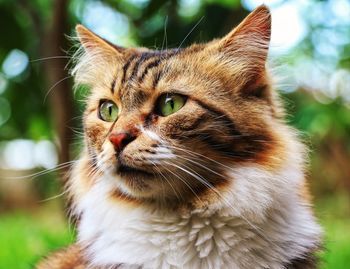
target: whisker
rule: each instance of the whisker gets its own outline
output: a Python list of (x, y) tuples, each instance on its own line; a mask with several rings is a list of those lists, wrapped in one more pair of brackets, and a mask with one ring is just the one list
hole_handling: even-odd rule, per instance
[(215, 171), (200, 163), (196, 162), (196, 161), (189, 158), (184, 157), (180, 155), (176, 154), (176, 157), (178, 157), (188, 161), (205, 169), (210, 172), (219, 176), (225, 179), (226, 179), (226, 177), (219, 173)]
[(69, 76), (67, 76), (57, 82), (52, 86), (50, 88), (45, 95), (44, 99), (43, 104), (45, 103), (48, 96), (54, 88), (62, 82), (72, 77), (70, 74)]
[(92, 160), (92, 167), (93, 169), (89, 172), (88, 177), (93, 177), (93, 178), (99, 173), (103, 174), (104, 172), (101, 168), (103, 167), (99, 167), (98, 163), (98, 159), (100, 159), (100, 163), (104, 163), (110, 158), (107, 156), (105, 156), (102, 154), (99, 155), (103, 155), (99, 158), (98, 156)]
[(184, 42), (185, 42), (190, 35), (201, 22), (204, 18), (204, 16), (202, 16), (199, 20), (192, 28), (190, 31), (185, 37), (180, 44), (177, 49), (177, 51), (179, 51)]
[(61, 193), (57, 195), (55, 195), (51, 197), (38, 201), (38, 203), (42, 203), (50, 201), (58, 198), (63, 196), (64, 195), (70, 191), (68, 189), (66, 190)]
[[(197, 194), (193, 189), (186, 181), (187, 180), (185, 180), (177, 174), (169, 169), (165, 167), (162, 168), (166, 169), (169, 172), (173, 174), (175, 176), (187, 186), (196, 197), (202, 204), (204, 204), (203, 202)], [(168, 163), (166, 162), (165, 162), (166, 164)], [(172, 164), (167, 164), (170, 165)]]
[(179, 150), (185, 152), (190, 155), (195, 155), (199, 157), (203, 158), (212, 162), (226, 168), (230, 170), (234, 170), (232, 168), (215, 160), (204, 155), (193, 151), (189, 151), (180, 147), (177, 147), (172, 145), (168, 145), (168, 147)]
[(59, 56), (55, 56), (45, 57), (37, 59), (31, 60), (30, 62), (32, 63), (42, 61), (54, 59), (69, 59), (72, 57), (68, 56), (61, 55)]
[[(151, 161), (151, 162), (154, 166), (158, 172), (161, 176), (162, 177), (164, 178), (173, 190), (175, 194), (177, 199), (181, 201), (182, 199), (183, 201), (183, 198), (181, 194), (182, 193), (178, 193), (175, 189), (172, 185), (170, 181), (165, 177), (161, 171), (153, 161)], [(181, 196), (179, 197), (178, 194)], [(181, 197), (181, 200), (180, 198)]]
[(167, 38), (167, 28), (168, 20), (168, 16), (166, 16), (164, 24), (164, 34), (161, 50), (165, 49), (164, 48), (164, 44), (166, 44), (166, 49), (167, 47), (167, 41), (168, 43)]
[(54, 172), (59, 170), (70, 166), (74, 163), (78, 161), (79, 160), (75, 160), (63, 163), (62, 163), (53, 168), (44, 170), (39, 172), (28, 175), (22, 176), (6, 177), (5, 179), (13, 180), (18, 179), (22, 179), (35, 178), (49, 173)]

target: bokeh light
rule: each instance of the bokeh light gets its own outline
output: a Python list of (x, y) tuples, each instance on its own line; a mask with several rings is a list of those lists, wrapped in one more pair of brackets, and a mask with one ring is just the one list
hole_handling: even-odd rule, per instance
[(124, 15), (114, 10), (110, 7), (100, 2), (96, 1), (89, 1), (84, 7), (82, 13), (80, 17), (83, 24), (90, 29), (102, 37), (108, 40), (116, 42), (121, 45), (125, 45), (127, 43), (129, 31), (129, 23), (128, 18)]
[(5, 169), (25, 170), (32, 169), (36, 167), (41, 167), (47, 169), (53, 168), (57, 165), (58, 159), (55, 145), (51, 141), (45, 140), (40, 141), (36, 142), (32, 140), (24, 139), (17, 139), (5, 142), (2, 142), (1, 150), (0, 154), (1, 154), (2, 163), (0, 164), (0, 168)]
[(5, 59), (2, 66), (4, 74), (9, 78), (13, 78), (18, 76), (23, 73), (26, 69), (29, 63), (29, 60), (27, 54), (22, 51), (17, 49), (13, 49), (13, 50), (9, 52), (9, 53)]

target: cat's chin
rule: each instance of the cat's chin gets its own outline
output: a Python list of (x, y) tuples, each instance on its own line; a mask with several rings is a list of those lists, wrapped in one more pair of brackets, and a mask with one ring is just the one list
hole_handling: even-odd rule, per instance
[(155, 177), (155, 174), (145, 170), (129, 166), (125, 165), (119, 165), (117, 169), (117, 174), (122, 178), (126, 180), (129, 180), (134, 181), (151, 179)]
[(119, 184), (118, 185), (120, 191), (128, 196), (136, 198), (147, 198), (154, 197), (157, 191), (156, 185), (157, 177), (154, 173), (141, 169), (125, 165), (119, 165), (114, 174), (114, 175)]

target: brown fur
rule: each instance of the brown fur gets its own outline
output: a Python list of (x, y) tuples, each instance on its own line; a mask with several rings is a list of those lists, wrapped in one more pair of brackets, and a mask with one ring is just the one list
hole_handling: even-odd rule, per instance
[(296, 259), (292, 261), (291, 262), (291, 263), (286, 266), (286, 269), (317, 269), (318, 267), (318, 263), (317, 259), (314, 254), (316, 252), (314, 251), (313, 251), (306, 255), (302, 258)]
[(63, 250), (57, 252), (49, 257), (49, 258), (38, 264), (37, 269), (85, 269), (87, 265), (84, 261), (84, 260), (81, 254), (81, 250), (79, 246), (77, 245), (73, 245)]
[[(143, 48), (139, 49), (123, 49), (111, 45), (81, 26), (76, 27), (87, 54), (92, 50), (96, 61), (101, 61), (110, 66), (102, 81), (91, 81), (92, 77), (102, 77), (98, 70), (98, 64), (92, 71), (88, 65), (75, 69), (78, 80), (91, 77), (89, 83), (93, 88), (86, 110), (84, 124), (86, 132), (86, 141), (90, 154), (99, 154), (110, 132), (135, 132), (133, 127), (145, 123), (156, 127), (160, 136), (167, 139), (170, 144), (185, 147), (228, 165), (248, 162), (261, 164), (272, 169), (278, 168), (278, 159), (283, 160), (283, 130), (278, 121), (278, 101), (269, 85), (269, 80), (265, 71), (265, 63), (270, 35), (270, 15), (264, 7), (255, 11), (238, 27), (221, 40), (215, 40), (207, 44), (196, 44), (188, 48), (179, 50), (154, 51)], [(160, 95), (169, 91), (183, 94), (189, 97), (186, 106), (173, 116), (163, 117), (153, 114), (155, 102)], [(146, 166), (141, 162), (136, 164), (136, 159), (146, 158), (141, 150), (147, 150), (155, 142), (140, 134), (136, 134), (137, 139), (124, 149), (125, 160), (128, 164), (140, 168)], [(109, 99), (114, 101), (121, 111), (116, 125), (101, 121), (96, 116), (100, 99)], [(155, 180), (151, 187), (144, 179), (123, 182), (138, 193), (132, 200), (138, 199), (151, 201), (160, 199), (156, 193), (142, 194), (137, 190), (153, 188), (160, 183)], [(169, 183), (174, 186), (166, 191), (166, 199), (174, 200), (177, 191), (185, 197), (181, 202), (197, 198), (177, 179)], [(196, 192), (196, 196), (205, 195), (204, 188), (189, 178), (189, 183)], [(210, 184), (221, 184), (222, 179), (218, 181), (213, 174)], [(223, 173), (216, 167), (209, 167), (216, 173)], [(182, 175), (180, 170), (167, 167)], [(155, 173), (154, 166), (146, 168)], [(197, 173), (201, 173), (197, 168), (192, 167)], [(116, 161), (111, 158), (110, 165)], [(204, 161), (202, 165), (209, 165)], [(88, 164), (86, 170), (92, 165)], [(110, 56), (107, 60), (106, 55)]]

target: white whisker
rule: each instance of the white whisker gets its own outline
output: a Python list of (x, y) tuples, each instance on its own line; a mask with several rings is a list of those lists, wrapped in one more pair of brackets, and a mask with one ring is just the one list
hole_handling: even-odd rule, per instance
[(78, 161), (76, 160), (72, 160), (74, 161), (71, 161), (59, 164), (55, 167), (50, 169), (48, 169), (35, 173), (29, 175), (21, 176), (15, 176), (5, 177), (4, 179), (12, 180), (21, 179), (26, 179), (30, 178), (33, 179), (40, 176), (50, 173), (69, 167), (76, 162)]
[(72, 57), (68, 56), (62, 55), (61, 56), (57, 56), (45, 57), (37, 59), (32, 60), (29, 62), (33, 63), (36, 62), (49, 60), (56, 59), (69, 59)]

